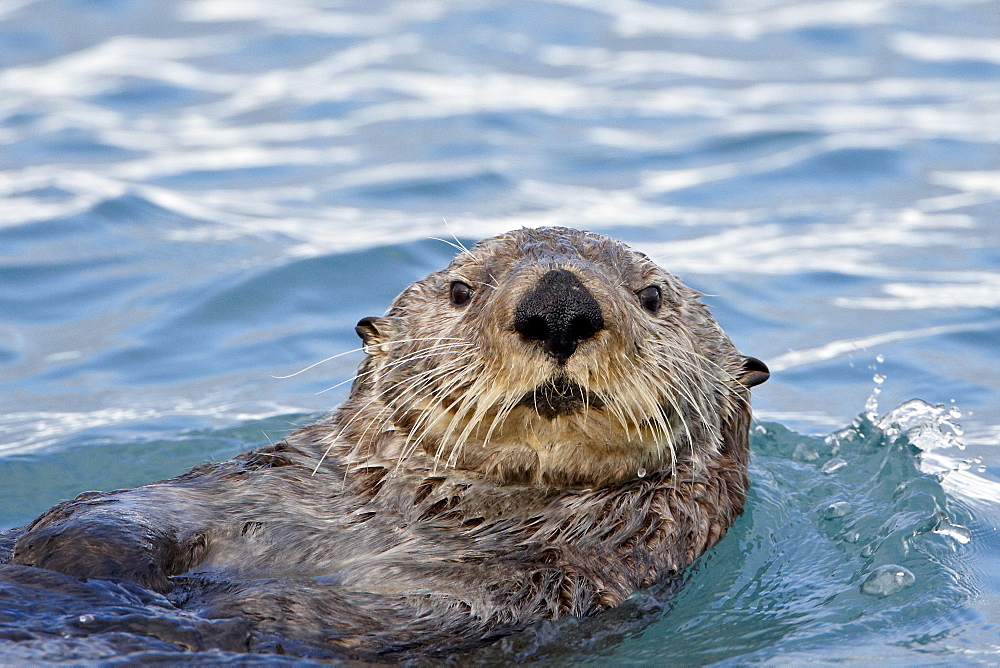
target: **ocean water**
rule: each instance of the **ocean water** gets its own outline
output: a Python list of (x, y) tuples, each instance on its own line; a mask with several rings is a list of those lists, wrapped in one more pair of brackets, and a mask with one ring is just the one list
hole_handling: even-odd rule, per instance
[[(464, 661), (676, 665), (778, 663), (992, 664), (1000, 661), (1000, 116), (1000, 9), (994, 0), (493, 1), (149, 0), (1, 0), (0, 5), (0, 529), (16, 527), (77, 492), (142, 485), (268, 442), (341, 402), (359, 356), (350, 353), (288, 378), (313, 363), (357, 346), (354, 322), (381, 313), (402, 287), (449, 262), (453, 236), (467, 243), (516, 227), (555, 224), (591, 229), (621, 238), (700, 290), (740, 349), (769, 363), (773, 377), (754, 391), (753, 485), (747, 510), (723, 541), (686, 573), (682, 587), (655, 588), (605, 616), (541, 625)], [(51, 599), (24, 606), (0, 602), (0, 662), (174, 660), (238, 661), (227, 629), (195, 628), (134, 590), (90, 590), (100, 634)], [(155, 641), (114, 622), (121, 610), (170, 621), (185, 632)]]

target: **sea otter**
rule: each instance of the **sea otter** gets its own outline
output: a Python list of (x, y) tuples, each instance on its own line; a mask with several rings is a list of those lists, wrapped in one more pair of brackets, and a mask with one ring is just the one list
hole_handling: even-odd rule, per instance
[(643, 255), (603, 235), (557, 227), (511, 231), (463, 250), (450, 265), (403, 290), (384, 317), (363, 318), (356, 327), (366, 352), (346, 403), (323, 420), (295, 431), (281, 442), (220, 463), (204, 464), (177, 478), (129, 490), (83, 494), (52, 509), (18, 532), (9, 562), (76, 576), (132, 582), (165, 594), (175, 605), (207, 619), (243, 618), (251, 628), (249, 651), (274, 646), (268, 639), (283, 638), (365, 660), (402, 660), (472, 649), (540, 621), (567, 615), (590, 615), (617, 605), (638, 590), (678, 574), (721, 538), (742, 509), (746, 495), (751, 388), (769, 377), (763, 362), (740, 354), (693, 291)]

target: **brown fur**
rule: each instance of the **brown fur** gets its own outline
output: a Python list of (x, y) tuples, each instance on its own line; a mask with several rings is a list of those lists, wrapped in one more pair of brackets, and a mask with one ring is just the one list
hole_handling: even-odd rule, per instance
[[(719, 539), (741, 511), (747, 489), (749, 386), (767, 379), (766, 366), (739, 354), (692, 291), (645, 257), (606, 237), (562, 228), (516, 231), (487, 240), (400, 294), (386, 316), (359, 323), (367, 354), (347, 402), (324, 420), (292, 433), (284, 442), (223, 462), (200, 466), (179, 478), (131, 490), (85, 495), (59, 505), (35, 520), (17, 540), (11, 561), (85, 577), (130, 580), (172, 595), (177, 604), (211, 618), (242, 616), (250, 620), (259, 643), (272, 635), (339, 650), (364, 659), (396, 659), (475, 647), (544, 619), (591, 614), (619, 604), (637, 590), (676, 575)], [(561, 361), (510, 323), (541, 276), (554, 270), (567, 270), (600, 305), (604, 323), (573, 345), (573, 353)], [(655, 313), (643, 308), (638, 292), (655, 285), (663, 299)], [(471, 287), (471, 300), (460, 304), (448, 298), (456, 281)]]

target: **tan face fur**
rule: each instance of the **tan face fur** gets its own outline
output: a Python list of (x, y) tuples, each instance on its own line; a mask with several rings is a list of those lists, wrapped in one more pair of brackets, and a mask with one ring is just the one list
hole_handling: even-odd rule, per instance
[[(696, 466), (737, 446), (745, 449), (750, 387), (767, 379), (765, 365), (739, 353), (692, 290), (643, 255), (603, 235), (562, 228), (522, 229), (485, 240), (457, 257), (448, 268), (411, 285), (395, 301), (386, 317), (362, 320), (358, 328), (368, 354), (339, 422), (359, 449), (402, 462), (418, 450), (433, 458), (437, 465), (477, 471), (501, 482), (562, 487), (592, 487), (643, 476), (687, 460)], [(565, 336), (550, 333), (545, 323), (564, 323)]]

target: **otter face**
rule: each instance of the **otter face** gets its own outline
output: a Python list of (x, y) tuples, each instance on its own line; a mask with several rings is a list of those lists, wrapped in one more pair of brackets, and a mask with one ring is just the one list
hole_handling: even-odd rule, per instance
[(359, 411), (352, 423), (369, 435), (374, 447), (403, 459), (419, 448), (445, 465), (477, 471), (500, 481), (558, 486), (597, 486), (672, 467), (682, 458), (696, 464), (746, 445), (750, 387), (767, 379), (766, 365), (741, 355), (698, 299), (700, 295), (642, 255), (605, 236), (563, 228), (514, 231), (485, 241), (458, 256), (446, 270), (431, 275), (402, 292), (385, 318), (364, 318), (357, 328), (369, 353), (346, 409)]

